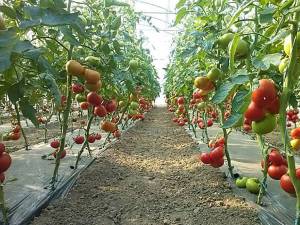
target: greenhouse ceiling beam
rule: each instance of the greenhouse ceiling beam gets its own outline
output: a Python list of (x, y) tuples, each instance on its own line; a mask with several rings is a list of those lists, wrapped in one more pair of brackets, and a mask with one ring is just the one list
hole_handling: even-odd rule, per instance
[(135, 0), (135, 2), (143, 3), (149, 5), (159, 8), (160, 8), (168, 12), (172, 12), (168, 9), (155, 4), (151, 3), (141, 0)]

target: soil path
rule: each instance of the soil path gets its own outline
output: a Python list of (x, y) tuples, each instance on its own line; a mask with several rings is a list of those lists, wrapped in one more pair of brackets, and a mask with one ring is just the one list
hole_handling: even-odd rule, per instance
[(102, 157), (98, 159), (88, 170), (84, 172), (71, 192), (63, 199), (59, 200), (47, 207), (40, 216), (33, 221), (33, 225), (149, 225), (224, 225), (260, 225), (256, 210), (248, 204), (241, 198), (234, 196), (230, 187), (219, 170), (200, 164), (197, 159), (197, 146), (184, 130), (171, 122), (172, 115), (164, 108), (156, 108), (146, 115), (145, 120), (139, 122), (122, 136), (121, 140), (110, 147)]

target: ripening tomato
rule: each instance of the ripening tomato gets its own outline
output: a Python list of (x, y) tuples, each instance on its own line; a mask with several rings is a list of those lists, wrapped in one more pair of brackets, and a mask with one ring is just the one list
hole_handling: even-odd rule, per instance
[(21, 134), (19, 131), (18, 133), (10, 132), (9, 135), (9, 139), (12, 140), (19, 140), (21, 136)]
[(280, 180), (281, 177), (285, 174), (286, 174), (287, 170), (288, 170), (287, 166), (283, 165), (278, 165), (280, 166), (274, 165), (270, 165), (268, 168), (268, 175), (272, 178), (276, 180)]
[(300, 149), (300, 139), (294, 139), (290, 141), (290, 144), (293, 150), (295, 151), (299, 151)]
[(245, 113), (245, 118), (249, 120), (250, 121), (258, 121), (262, 120), (265, 116), (265, 113), (262, 108), (257, 105), (252, 101), (249, 105), (248, 108)]
[(172, 121), (177, 123), (178, 122), (178, 118), (176, 117), (175, 116), (172, 120)]
[(281, 177), (280, 181), (280, 185), (282, 189), (286, 192), (290, 194), (294, 194), (295, 192), (295, 190), (291, 180), (289, 176), (290, 175), (285, 174)]
[(89, 92), (87, 96), (87, 102), (92, 105), (95, 106), (96, 106), (100, 105), (103, 100), (102, 97), (95, 92)]
[(275, 165), (278, 166), (283, 164), (284, 157), (283, 159), (283, 157), (277, 149), (272, 149), (270, 153), (269, 154), (269, 161), (273, 164), (271, 165)]
[(266, 107), (266, 110), (270, 113), (274, 114), (278, 114), (280, 109), (280, 101), (279, 97), (276, 97), (274, 101), (272, 102), (271, 103), (271, 104)]
[(101, 117), (105, 117), (107, 115), (107, 111), (105, 107), (102, 105), (98, 105), (100, 106), (96, 106), (94, 109), (94, 114), (97, 116)]
[(185, 124), (186, 123), (182, 120), (179, 120), (178, 125), (180, 126), (184, 126)]
[(108, 101), (105, 105), (106, 110), (108, 113), (112, 113), (112, 112), (116, 111), (117, 107), (117, 104), (115, 100), (110, 100), (112, 101)]
[(21, 129), (20, 125), (17, 125), (13, 128), (12, 132), (14, 133), (18, 133), (22, 130)]
[(116, 138), (120, 138), (121, 137), (121, 133), (120, 130), (116, 130), (113, 134), (114, 137)]
[(89, 103), (87, 102), (81, 102), (80, 104), (80, 108), (83, 110), (87, 110), (89, 107)]
[(275, 128), (277, 123), (276, 116), (272, 114), (267, 114), (264, 119), (260, 121), (257, 122), (255, 121), (252, 122), (252, 129), (254, 133), (261, 135), (266, 134), (272, 132)]
[(290, 133), (291, 138), (294, 139), (300, 139), (300, 127), (298, 128), (292, 129)]

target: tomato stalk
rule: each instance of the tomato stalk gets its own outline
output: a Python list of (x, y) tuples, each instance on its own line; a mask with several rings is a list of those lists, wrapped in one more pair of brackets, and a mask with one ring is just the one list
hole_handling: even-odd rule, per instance
[(203, 143), (204, 141), (204, 137), (206, 140), (206, 144), (208, 145), (210, 140), (208, 135), (207, 128), (207, 111), (205, 107), (205, 110), (202, 115), (204, 123), (204, 129), (203, 133), (205, 136), (205, 137), (203, 136)]
[[(283, 88), (280, 100), (280, 106), (279, 121), (281, 137), (282, 141), (284, 144), (284, 149), (286, 154), (288, 165), (288, 172), (291, 180), (295, 189), (297, 199), (296, 210), (295, 225), (300, 225), (300, 180), (296, 176), (296, 172), (295, 159), (290, 145), (290, 141), (289, 137), (287, 133), (286, 124), (286, 111), (288, 107), (288, 103), (290, 99), (291, 93), (293, 93), (295, 86), (295, 80), (298, 80), (299, 74), (296, 73), (297, 55), (298, 48), (296, 40), (298, 29), (298, 22), (297, 23), (293, 23), (291, 36), (292, 50), (289, 65), (286, 72), (284, 81)], [(300, 14), (297, 10), (295, 13), (295, 21), (300, 21), (299, 20)], [(295, 2), (295, 7), (299, 7), (300, 2), (299, 0)]]
[[(231, 159), (230, 154), (228, 148), (228, 140), (229, 134), (225, 128), (222, 128), (224, 141), (224, 147), (225, 155), (227, 160), (228, 168), (231, 177), (232, 179), (236, 178), (234, 177), (233, 168), (234, 168), (231, 163)], [(218, 106), (221, 116), (221, 121), (220, 119), (221, 124), (221, 128), (223, 126), (224, 122), (224, 110), (222, 106), (220, 105)]]
[(264, 140), (262, 136), (263, 135), (257, 135), (257, 139), (259, 143), (260, 149), (262, 153), (264, 163), (264, 167), (262, 173), (263, 171), (263, 179), (261, 183), (260, 188), (259, 194), (257, 200), (257, 204), (262, 204), (262, 199), (265, 194), (266, 190), (267, 175), (268, 169), (268, 148), (266, 148)]
[(14, 104), (17, 120), (18, 121), (18, 125), (20, 126), (21, 131), (25, 144), (25, 149), (28, 150), (29, 150), (29, 145), (27, 137), (21, 124), (21, 119), (19, 109), (17, 103)]
[(8, 211), (6, 207), (4, 195), (4, 185), (2, 184), (0, 184), (0, 206), (3, 216), (4, 224), (7, 225), (9, 224), (8, 217)]

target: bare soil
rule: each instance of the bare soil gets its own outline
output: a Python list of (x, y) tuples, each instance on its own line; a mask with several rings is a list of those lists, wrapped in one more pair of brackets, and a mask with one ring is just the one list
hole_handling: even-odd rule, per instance
[(114, 144), (90, 167), (83, 173), (70, 193), (64, 198), (56, 201), (43, 210), (41, 215), (31, 222), (35, 225), (159, 225), (181, 225), (256, 225), (260, 224), (256, 210), (242, 198), (235, 196), (224, 176), (219, 170), (199, 163), (197, 157), (199, 153), (196, 143), (191, 139), (183, 128), (176, 125), (171, 121), (172, 115), (164, 108), (156, 108), (147, 114), (145, 120), (139, 122), (125, 133), (118, 142)]

